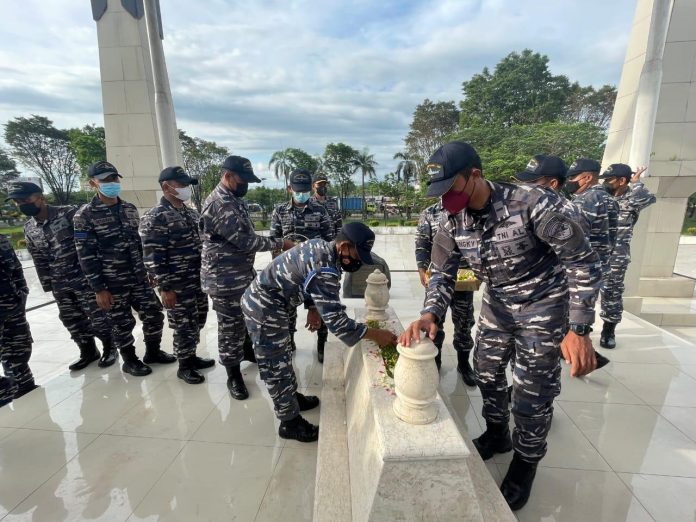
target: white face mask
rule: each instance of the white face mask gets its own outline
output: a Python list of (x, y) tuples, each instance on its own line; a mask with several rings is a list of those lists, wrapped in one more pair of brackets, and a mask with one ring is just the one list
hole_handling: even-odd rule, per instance
[(186, 187), (179, 188), (175, 188), (176, 194), (175, 192), (175, 197), (180, 200), (185, 202), (186, 201), (187, 201), (191, 198), (192, 194), (192, 190), (191, 186), (184, 186)]

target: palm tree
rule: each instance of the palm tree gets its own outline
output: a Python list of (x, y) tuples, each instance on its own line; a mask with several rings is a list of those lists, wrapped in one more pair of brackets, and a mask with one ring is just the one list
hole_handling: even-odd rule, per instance
[(375, 168), (378, 164), (378, 162), (374, 160), (374, 155), (369, 153), (369, 151), (366, 147), (362, 152), (358, 152), (355, 158), (351, 163), (355, 168), (354, 173), (361, 169), (362, 177), (362, 209), (363, 219), (366, 219), (367, 211), (365, 193), (365, 175), (367, 174), (371, 180), (376, 175)]
[(283, 150), (274, 152), (269, 162), (269, 169), (273, 170), (275, 178), (278, 179), (284, 178), (286, 188), (288, 185), (288, 177), (293, 168), (289, 155), (287, 154), (287, 150)]
[(398, 152), (392, 158), (400, 160), (395, 171), (398, 183), (403, 178), (404, 183), (408, 185), (412, 179), (415, 179), (417, 172), (417, 163), (416, 158), (408, 153)]

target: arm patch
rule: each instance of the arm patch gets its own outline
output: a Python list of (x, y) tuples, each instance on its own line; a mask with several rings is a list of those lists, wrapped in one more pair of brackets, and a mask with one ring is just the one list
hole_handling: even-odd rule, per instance
[(318, 271), (314, 270), (310, 271), (305, 280), (303, 284), (303, 288), (305, 292), (306, 292), (309, 285), (314, 278), (318, 273), (326, 273), (334, 275), (338, 278), (340, 278), (340, 274), (336, 269), (328, 267), (320, 267)]
[(551, 243), (562, 244), (571, 249), (577, 248), (583, 243), (585, 238), (582, 228), (574, 221), (563, 214), (556, 212), (551, 212), (543, 217), (539, 224), (537, 234), (539, 238), (546, 242)]

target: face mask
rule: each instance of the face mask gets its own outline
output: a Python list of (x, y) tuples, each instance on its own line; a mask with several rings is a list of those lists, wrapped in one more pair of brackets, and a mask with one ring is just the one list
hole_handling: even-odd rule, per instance
[[(341, 267), (344, 271), (352, 273), (357, 271), (361, 268), (363, 264), (361, 260), (350, 257), (345, 257), (341, 256)], [(348, 261), (345, 260), (348, 259)]]
[(610, 195), (614, 196), (617, 190), (617, 188), (613, 187), (608, 181), (604, 181), (603, 184), (603, 186), (607, 191)]
[(443, 208), (448, 211), (448, 213), (452, 215), (458, 213), (469, 205), (470, 199), (470, 195), (465, 192), (464, 190), (468, 184), (470, 177), (466, 182), (466, 183), (461, 192), (456, 192), (451, 190), (444, 194), (441, 199)]
[(117, 198), (121, 191), (121, 187), (120, 183), (114, 182), (110, 183), (100, 183), (98, 187), (99, 192), (103, 195), (108, 198)]
[(248, 183), (243, 183), (245, 184), (238, 184), (236, 188), (237, 189), (232, 190), (232, 193), (237, 197), (241, 198), (245, 196), (247, 194), (248, 190)]
[(580, 187), (580, 183), (576, 181), (566, 181), (564, 185), (563, 186), (564, 190), (570, 194), (574, 194), (578, 191)]
[(33, 203), (26, 203), (18, 205), (19, 210), (25, 215), (32, 217), (38, 215), (40, 212), (42, 210)]
[(192, 189), (191, 186), (185, 186), (187, 187), (177, 188), (174, 190), (176, 191), (175, 196), (176, 198), (183, 202), (188, 201), (191, 197), (192, 193)]
[(317, 187), (316, 191), (318, 195), (323, 197), (327, 195), (328, 189), (329, 188), (325, 185), (321, 185)]
[(305, 204), (310, 198), (310, 192), (295, 192), (293, 196), (294, 200), (299, 204)]

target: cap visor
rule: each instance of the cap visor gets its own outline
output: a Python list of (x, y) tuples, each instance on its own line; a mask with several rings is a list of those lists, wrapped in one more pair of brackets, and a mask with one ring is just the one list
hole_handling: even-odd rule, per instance
[(238, 173), (241, 178), (248, 183), (257, 183), (261, 182), (261, 178), (260, 180), (253, 172), (244, 172), (242, 173)]
[(544, 176), (536, 175), (538, 174), (526, 171), (525, 171), (514, 174), (514, 178), (519, 181), (526, 182), (534, 181), (539, 179)]
[(92, 178), (96, 178), (98, 180), (103, 180), (115, 174), (120, 178), (122, 178), (122, 176), (116, 172), (112, 171), (108, 172), (101, 173), (93, 176), (92, 177)]
[(309, 184), (291, 184), (291, 187), (294, 192), (310, 192), (311, 190), (311, 185)]
[(454, 183), (456, 176), (455, 177), (434, 182), (430, 184), (426, 193), (426, 197), (437, 197), (441, 196), (447, 192), (451, 188)]
[(369, 250), (365, 248), (356, 247), (357, 252), (360, 259), (363, 263), (371, 265), (374, 264), (373, 259)]
[(173, 178), (173, 181), (175, 181), (183, 183), (190, 185), (198, 185), (198, 180), (187, 175), (186, 176), (176, 177), (178, 178)]

